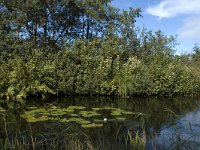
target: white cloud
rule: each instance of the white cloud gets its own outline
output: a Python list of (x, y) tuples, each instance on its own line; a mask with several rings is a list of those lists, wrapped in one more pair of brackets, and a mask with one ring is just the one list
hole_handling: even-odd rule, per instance
[(163, 0), (157, 5), (148, 7), (146, 11), (150, 14), (156, 16), (160, 18), (168, 18), (173, 17), (184, 14), (185, 15), (189, 15), (200, 14), (200, 0)]
[(195, 39), (200, 39), (200, 15), (196, 16), (194, 16), (186, 19), (184, 22), (183, 26), (179, 29), (179, 34), (180, 38), (186, 39), (197, 38)]

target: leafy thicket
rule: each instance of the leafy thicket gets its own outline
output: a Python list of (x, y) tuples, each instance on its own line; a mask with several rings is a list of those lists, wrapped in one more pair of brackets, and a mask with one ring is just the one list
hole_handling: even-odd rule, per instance
[(176, 38), (172, 36), (168, 37), (164, 35), (159, 31), (154, 33), (145, 29), (140, 29), (135, 26), (136, 18), (140, 17), (140, 9), (131, 9), (128, 11), (121, 11), (113, 7), (110, 0), (100, 0), (102, 1), (88, 0), (83, 1), (75, 0), (1, 0), (0, 3), (0, 90), (0, 96), (5, 98), (9, 101), (16, 100), (22, 102), (27, 96), (56, 94), (77, 95), (114, 95), (125, 96), (139, 94), (182, 94), (195, 92), (199, 87), (199, 75), (198, 71), (194, 72), (188, 64), (190, 62), (199, 62), (199, 49), (197, 48), (194, 56), (183, 63), (183, 58), (174, 56), (174, 47), (176, 44)]

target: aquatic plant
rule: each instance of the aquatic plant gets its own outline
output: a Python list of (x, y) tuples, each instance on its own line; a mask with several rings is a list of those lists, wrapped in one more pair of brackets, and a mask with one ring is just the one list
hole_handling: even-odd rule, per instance
[(110, 115), (115, 116), (121, 116), (122, 114), (122, 112), (120, 111), (112, 111)]
[(81, 118), (75, 117), (73, 118), (69, 118), (70, 123), (71, 122), (75, 122), (82, 125), (83, 124), (88, 124), (92, 122), (88, 120)]
[(67, 107), (70, 111), (70, 109), (75, 110), (83, 110), (87, 108), (83, 106), (69, 106)]
[(102, 114), (100, 114), (95, 111), (81, 111), (78, 113), (84, 117), (89, 117), (100, 116)]
[(130, 143), (133, 149), (142, 149), (140, 150), (145, 149), (146, 139), (146, 133), (144, 128), (141, 135), (140, 135), (138, 130), (134, 131), (134, 135), (131, 131), (128, 131), (127, 140), (129, 140)]
[(0, 108), (0, 113), (3, 113), (7, 111), (1, 107)]
[(96, 108), (92, 108), (92, 110), (97, 111), (102, 110), (104, 108), (100, 108), (94, 107)]
[(123, 121), (127, 119), (128, 118), (120, 117), (119, 117), (114, 118), (118, 121)]
[(86, 128), (90, 128), (103, 127), (103, 124), (99, 124), (93, 123), (91, 124), (85, 124), (81, 125), (81, 127)]
[(27, 122), (33, 122), (31, 123), (36, 122), (41, 122), (50, 120), (51, 119), (47, 116), (42, 116), (38, 117), (37, 118), (35, 117), (31, 117), (27, 118)]
[(100, 123), (105, 121), (101, 119), (100, 119), (96, 119), (92, 120), (96, 123)]
[(102, 108), (102, 109), (107, 110), (114, 110), (115, 108), (109, 106), (105, 106), (103, 107)]
[[(32, 123), (48, 121), (56, 121), (64, 123), (68, 123), (73, 122), (80, 124), (82, 127), (87, 128), (102, 127), (102, 123), (101, 125), (100, 123), (119, 121), (123, 121), (127, 119), (126, 117), (134, 114), (133, 112), (126, 111), (119, 108), (115, 108), (106, 106), (101, 108), (95, 107), (90, 109), (83, 106), (69, 106), (66, 108), (59, 108), (61, 107), (51, 105), (50, 107), (41, 108), (35, 107), (28, 107), (26, 111), (22, 114), (20, 116), (25, 119), (27, 120), (25, 121)], [(104, 115), (105, 112), (109, 114), (108, 118), (104, 119), (102, 118), (106, 117)], [(111, 117), (114, 116), (114, 118)]]

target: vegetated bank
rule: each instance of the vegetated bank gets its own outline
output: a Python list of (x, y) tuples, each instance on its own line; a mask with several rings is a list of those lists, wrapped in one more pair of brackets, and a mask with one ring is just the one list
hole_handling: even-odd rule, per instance
[(110, 0), (98, 1), (92, 1), (88, 0), (84, 1), (59, 1), (54, 0), (44, 2), (40, 0), (29, 1), (14, 0), (16, 1), (5, 1), (0, 3), (0, 14), (1, 19), (0, 26), (0, 95), (4, 100), (9, 101), (15, 100), (21, 102), (27, 97), (36, 95), (45, 96), (51, 94), (56, 95), (61, 93), (68, 95), (111, 95), (126, 96), (147, 94), (150, 95), (162, 95), (187, 94), (194, 93), (199, 90), (200, 80), (199, 68), (200, 50), (198, 46), (194, 47), (195, 53), (191, 55), (186, 55), (178, 56), (174, 55), (176, 43), (176, 36), (167, 37), (160, 30), (154, 33), (146, 29), (142, 29), (135, 26), (136, 19), (141, 17), (141, 10), (132, 8), (128, 11), (121, 11), (113, 7)]

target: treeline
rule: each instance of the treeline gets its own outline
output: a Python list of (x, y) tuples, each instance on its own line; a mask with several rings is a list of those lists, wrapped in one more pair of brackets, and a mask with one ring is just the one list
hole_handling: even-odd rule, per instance
[[(22, 102), (25, 97), (38, 95), (43, 96), (51, 94), (82, 95), (114, 95), (125, 96), (145, 94), (169, 94), (186, 94), (193, 93), (199, 89), (200, 76), (197, 70), (196, 60), (199, 56), (198, 50), (192, 57), (188, 56), (186, 60), (181, 56), (174, 56), (174, 50), (177, 39), (173, 36), (167, 37), (160, 31), (154, 33), (145, 29), (141, 29), (135, 26), (136, 19), (141, 16), (140, 9), (131, 9), (128, 11), (121, 11), (113, 7), (110, 0), (102, 0), (100, 1), (92, 0), (17, 0), (0, 0), (0, 41), (0, 96), (5, 98), (10, 101), (15, 100)], [(195, 69), (191, 69), (193, 65)]]

